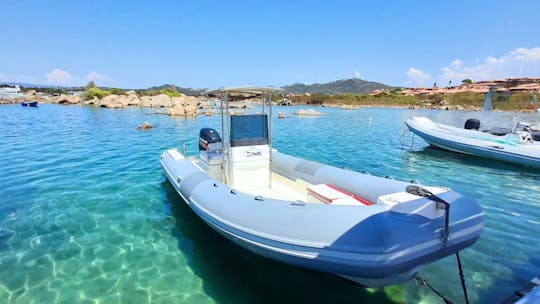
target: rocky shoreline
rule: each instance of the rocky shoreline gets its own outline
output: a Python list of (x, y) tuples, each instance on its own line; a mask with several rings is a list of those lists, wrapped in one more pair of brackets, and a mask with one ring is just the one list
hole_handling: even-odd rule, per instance
[(154, 96), (138, 96), (134, 91), (129, 91), (124, 95), (117, 95), (113, 94), (100, 98), (95, 97), (91, 99), (86, 99), (80, 95), (67, 95), (63, 94), (58, 96), (49, 96), (32, 90), (25, 93), (22, 97), (14, 98), (4, 98), (0, 99), (0, 104), (6, 104), (19, 103), (25, 101), (37, 101), (41, 103), (73, 105), (78, 105), (97, 106), (105, 108), (145, 107), (150, 108), (164, 108), (167, 110), (162, 114), (167, 114), (173, 116), (198, 116), (200, 113), (199, 109), (210, 108), (207, 98), (182, 95), (178, 97), (171, 97), (165, 94), (161, 94)]
[[(199, 97), (183, 95), (172, 97), (166, 94), (161, 94), (153, 96), (138, 96), (135, 91), (128, 91), (124, 94), (113, 94), (98, 98), (87, 99), (82, 95), (68, 95), (64, 94), (57, 96), (52, 96), (31, 90), (24, 93), (21, 97), (13, 98), (0, 98), (0, 104), (9, 104), (32, 101), (37, 101), (41, 103), (72, 105), (99, 106), (105, 108), (143, 107), (148, 108), (165, 109), (160, 113), (175, 116), (195, 117), (199, 115), (204, 115), (211, 116), (219, 113), (219, 105), (217, 105), (215, 99), (201, 96)], [(481, 108), (473, 105), (466, 105), (452, 104), (444, 99), (433, 103), (425, 102), (421, 104), (402, 105), (388, 104), (370, 104), (354, 105), (337, 103), (325, 103), (317, 105), (307, 103), (294, 103), (294, 104), (318, 107), (333, 107), (345, 110), (352, 110), (364, 107), (386, 107), (410, 109), (427, 109), (444, 110), (467, 111), (481, 111)], [(231, 111), (237, 114), (244, 114), (243, 109), (253, 108), (250, 103), (259, 101), (246, 101), (244, 102), (235, 102), (230, 104)], [(522, 110), (519, 112), (532, 112), (529, 110)], [(287, 105), (293, 105), (290, 101)]]

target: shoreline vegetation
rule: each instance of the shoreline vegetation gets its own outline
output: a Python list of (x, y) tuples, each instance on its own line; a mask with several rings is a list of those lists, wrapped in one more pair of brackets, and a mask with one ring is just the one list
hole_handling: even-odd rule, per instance
[[(481, 111), (485, 98), (486, 93), (472, 92), (461, 92), (450, 94), (405, 95), (398, 92), (388, 92), (375, 95), (367, 94), (342, 94), (334, 95), (318, 94), (294, 96), (287, 97), (294, 104), (300, 104), (324, 106), (336, 106), (344, 108), (367, 107), (391, 107), (417, 109), (431, 109), (448, 110), (471, 111)], [(520, 92), (509, 95), (498, 95), (493, 98), (493, 104), (494, 110), (506, 111), (529, 112), (537, 111), (538, 105), (530, 104), (536, 94), (532, 93), (524, 93)]]
[[(440, 88), (434, 84), (433, 88), (417, 88), (413, 89), (399, 88), (386, 88), (379, 90), (374, 90), (369, 93), (347, 93), (343, 94), (321, 93), (285, 93), (274, 97), (273, 101), (279, 105), (301, 105), (331, 107), (338, 107), (344, 109), (356, 109), (362, 107), (391, 107), (415, 109), (429, 109), (471, 111), (477, 111), (481, 110), (487, 92), (491, 88), (496, 88), (492, 103), (494, 110), (524, 112), (536, 112), (538, 108), (537, 95), (540, 95), (540, 78), (520, 78), (495, 81), (486, 81), (474, 83), (468, 81), (459, 86)], [(157, 108), (166, 108), (164, 114), (179, 116), (196, 116), (200, 114), (213, 115), (218, 113), (219, 107), (213, 98), (200, 95), (205, 89), (183, 89), (173, 85), (166, 85), (139, 90), (130, 90), (115, 88), (98, 88), (94, 82), (89, 82), (85, 88), (73, 88), (25, 87), (21, 88), (21, 96), (14, 98), (0, 96), (0, 104), (13, 103), (19, 103), (25, 101), (37, 101), (42, 103), (75, 104), (113, 108), (119, 108), (133, 106)], [(251, 107), (250, 102), (261, 102), (254, 98), (253, 100), (235, 104), (234, 107), (239, 109)]]

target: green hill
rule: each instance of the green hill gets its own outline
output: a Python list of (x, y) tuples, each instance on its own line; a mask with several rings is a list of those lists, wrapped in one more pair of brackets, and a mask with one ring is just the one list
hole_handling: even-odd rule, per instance
[(143, 91), (153, 91), (170, 90), (179, 92), (186, 95), (197, 96), (207, 90), (208, 89), (202, 88), (204, 89), (194, 88), (183, 88), (176, 85), (170, 84), (166, 84), (159, 86), (151, 87)]
[(337, 94), (342, 94), (346, 93), (355, 94), (370, 93), (374, 90), (383, 89), (392, 89), (393, 87), (382, 84), (381, 83), (365, 81), (358, 78), (349, 79), (339, 80), (327, 83), (317, 83), (309, 85), (301, 84), (299, 83), (282, 87), (286, 93), (294, 93), (298, 94), (305, 93), (314, 93)]

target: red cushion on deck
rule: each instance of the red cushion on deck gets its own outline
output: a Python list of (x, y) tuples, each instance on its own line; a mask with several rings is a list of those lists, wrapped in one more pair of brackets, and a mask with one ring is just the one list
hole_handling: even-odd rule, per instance
[(309, 194), (326, 203), (331, 204), (335, 202), (338, 203), (341, 199), (341, 204), (350, 204), (343, 201), (345, 199), (350, 202), (351, 198), (355, 201), (364, 205), (372, 205), (371, 202), (361, 197), (349, 193), (342, 189), (330, 184), (322, 184), (318, 185), (313, 185), (313, 187), (307, 189)]

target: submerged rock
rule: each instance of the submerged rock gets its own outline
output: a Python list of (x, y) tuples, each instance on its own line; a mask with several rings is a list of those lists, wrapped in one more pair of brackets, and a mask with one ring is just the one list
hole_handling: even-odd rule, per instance
[(154, 126), (148, 122), (144, 122), (143, 124), (137, 127), (137, 129), (142, 130), (147, 130), (153, 128)]
[(319, 116), (325, 114), (320, 112), (313, 110), (315, 109), (300, 109), (294, 113), (296, 114), (294, 115), (312, 116)]

